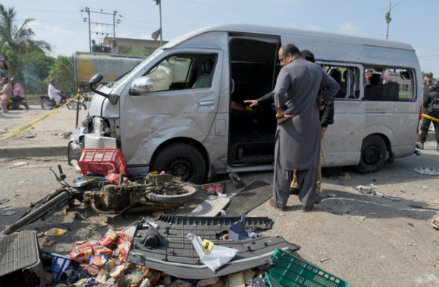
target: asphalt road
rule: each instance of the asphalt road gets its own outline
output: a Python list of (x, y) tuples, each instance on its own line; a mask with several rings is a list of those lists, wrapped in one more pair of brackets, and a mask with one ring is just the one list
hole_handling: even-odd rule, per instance
[[(376, 173), (363, 175), (346, 168), (352, 178), (348, 180), (323, 177), (322, 192), (323, 200), (312, 212), (304, 213), (300, 211), (300, 203), (297, 197), (290, 196), (287, 210), (282, 212), (274, 209), (266, 202), (249, 213), (248, 216), (267, 216), (273, 219), (275, 223), (272, 229), (263, 233), (270, 235), (278, 235), (302, 247), (295, 255), (346, 281), (352, 286), (439, 286), (439, 231), (432, 228), (430, 224), (431, 220), (439, 215), (439, 176), (430, 176), (418, 174), (412, 170), (417, 166), (431, 167), (439, 169), (439, 152), (435, 151), (436, 145), (428, 142), (422, 156), (412, 156), (397, 160)], [(28, 207), (30, 201), (34, 201), (55, 188), (59, 186), (49, 168), (61, 163), (69, 181), (80, 176), (66, 163), (64, 158), (54, 159), (44, 159), (40, 158), (0, 162), (0, 172), (2, 180), (0, 187), (0, 201), (6, 198), (10, 200), (0, 205), (0, 231), (15, 221)], [(44, 250), (68, 254), (78, 240), (100, 239), (107, 230), (107, 227), (89, 231), (85, 229), (92, 222), (97, 222), (105, 219), (88, 208), (84, 208), (77, 202), (74, 208), (68, 210), (70, 214), (75, 211), (82, 215), (83, 219), (67, 217), (51, 217), (44, 222), (38, 221), (24, 228), (31, 230), (46, 231), (53, 227), (69, 229), (66, 234), (54, 239), (58, 242), (51, 247), (43, 247)], [(363, 195), (352, 187), (359, 185), (369, 185), (371, 182), (378, 187), (378, 192), (401, 199), (396, 201), (373, 195)], [(240, 174), (247, 183), (259, 180), (272, 184), (272, 172), (267, 172)], [(203, 201), (207, 196), (200, 190), (195, 199), (181, 208), (170, 212), (174, 214), (186, 214)], [(117, 229), (127, 226), (136, 220), (139, 216), (129, 216), (109, 224), (109, 228)], [(29, 166), (13, 169), (7, 168), (18, 161), (28, 162)], [(227, 189), (228, 195), (241, 191), (228, 184)], [(10, 216), (3, 215), (9, 210), (17, 213)], [(429, 208), (425, 209), (412, 208), (414, 205)], [(324, 258), (330, 259), (321, 263)]]

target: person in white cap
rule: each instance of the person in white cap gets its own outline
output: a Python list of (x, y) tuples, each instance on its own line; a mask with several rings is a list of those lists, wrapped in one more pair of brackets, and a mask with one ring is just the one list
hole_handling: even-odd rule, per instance
[(61, 100), (61, 96), (57, 94), (61, 92), (62, 91), (57, 90), (54, 85), (55, 85), (55, 81), (54, 79), (50, 79), (48, 89), (48, 95), (50, 99), (55, 101), (57, 108), (59, 105)]

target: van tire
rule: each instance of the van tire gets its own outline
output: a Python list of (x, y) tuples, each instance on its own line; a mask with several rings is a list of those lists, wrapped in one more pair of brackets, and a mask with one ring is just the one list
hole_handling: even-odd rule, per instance
[(152, 169), (149, 171), (168, 171), (177, 176), (181, 176), (184, 181), (200, 184), (206, 179), (206, 162), (201, 152), (193, 146), (185, 143), (173, 143), (159, 150), (153, 161)]
[(385, 142), (383, 138), (377, 135), (372, 135), (367, 137), (363, 141), (361, 151), (361, 158), (359, 163), (356, 168), (360, 172), (366, 173), (370, 173), (375, 172), (382, 168), (386, 160), (387, 152), (387, 147)]

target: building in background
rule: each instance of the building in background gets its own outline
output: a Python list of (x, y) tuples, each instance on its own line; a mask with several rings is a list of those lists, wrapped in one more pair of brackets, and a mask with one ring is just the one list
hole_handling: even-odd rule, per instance
[[(141, 39), (123, 38), (119, 38), (105, 37), (103, 45), (110, 45), (113, 54), (121, 54), (142, 56), (146, 56), (154, 52), (154, 51), (161, 46), (159, 41)], [(163, 45), (167, 43), (167, 41), (163, 41)]]

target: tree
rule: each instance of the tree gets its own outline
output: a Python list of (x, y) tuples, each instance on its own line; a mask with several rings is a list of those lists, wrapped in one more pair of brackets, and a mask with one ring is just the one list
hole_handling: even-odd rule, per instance
[(50, 70), (48, 77), (44, 80), (45, 85), (48, 85), (50, 79), (56, 79), (56, 85), (57, 89), (72, 92), (74, 85), (74, 76), (73, 61), (71, 57), (63, 56), (58, 56), (55, 60), (53, 65)]
[(10, 64), (10, 68), (9, 70), (10, 74), (14, 76), (17, 80), (18, 81), (24, 82), (24, 78), (22, 72), (22, 67), (23, 67), (22, 63), (18, 54), (13, 51), (12, 47), (4, 45), (0, 48), (0, 53), (4, 56), (9, 63)]
[(36, 94), (47, 93), (47, 85), (43, 82), (49, 75), (51, 68), (54, 64), (55, 58), (48, 56), (43, 53), (34, 51), (35, 52), (30, 52), (20, 55), (21, 60), (23, 67), (23, 74), (26, 79), (26, 83), (22, 85), (26, 92), (30, 94)]
[(19, 28), (16, 26), (17, 18), (17, 13), (14, 7), (7, 9), (0, 3), (0, 46), (9, 45), (15, 53), (27, 51), (37, 51), (42, 52), (47, 51), (51, 51), (51, 46), (45, 41), (40, 41), (32, 39), (35, 34), (32, 29), (27, 27), (28, 24), (34, 20), (32, 19), (26, 19)]

